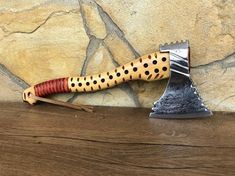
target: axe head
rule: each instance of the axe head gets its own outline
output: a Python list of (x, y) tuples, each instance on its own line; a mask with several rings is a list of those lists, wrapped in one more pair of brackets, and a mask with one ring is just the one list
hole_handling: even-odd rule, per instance
[(150, 112), (150, 117), (157, 118), (193, 118), (211, 116), (212, 112), (205, 106), (200, 97), (197, 90), (192, 81), (190, 77), (189, 58), (189, 41), (182, 41), (180, 42), (172, 43), (170, 44), (160, 45), (160, 52), (169, 52), (170, 56), (170, 77), (165, 91), (161, 98), (155, 103), (151, 113)]

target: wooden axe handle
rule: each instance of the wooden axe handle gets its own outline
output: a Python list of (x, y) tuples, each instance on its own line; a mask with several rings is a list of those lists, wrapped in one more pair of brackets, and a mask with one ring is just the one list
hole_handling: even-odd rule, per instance
[(25, 90), (23, 94), (23, 100), (31, 104), (35, 104), (36, 100), (29, 97), (30, 94), (40, 97), (45, 97), (49, 95), (57, 93), (76, 92), (91, 92), (108, 88), (112, 87), (121, 83), (126, 82), (132, 80), (140, 80), (151, 81), (163, 79), (169, 77), (170, 73), (170, 66), (169, 53), (154, 52), (150, 54), (143, 56), (135, 60), (108, 72), (104, 72), (99, 74), (86, 76), (82, 77), (72, 77), (62, 78), (51, 80), (37, 84)]

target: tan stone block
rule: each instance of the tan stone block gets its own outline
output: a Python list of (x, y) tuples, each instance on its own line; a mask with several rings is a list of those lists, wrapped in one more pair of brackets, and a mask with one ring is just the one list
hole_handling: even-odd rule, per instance
[(90, 75), (97, 74), (107, 71), (109, 71), (115, 68), (116, 67), (110, 55), (110, 54), (102, 43), (100, 43), (99, 46), (96, 51), (91, 57), (88, 62), (86, 70), (86, 75)]
[(232, 53), (235, 49), (235, 38), (234, 40), (235, 32), (235, 17), (234, 13), (235, 9), (235, 4), (233, 0), (225, 1), (217, 1), (213, 0), (203, 1), (204, 0), (195, 1), (181, 0), (182, 1), (175, 0), (169, 1), (161, 0), (157, 1), (153, 0), (139, 1), (133, 0), (125, 1), (119, 0), (115, 1), (103, 0), (97, 0), (98, 4), (108, 13), (113, 20), (120, 28), (124, 32), (125, 36), (133, 46), (141, 55), (158, 49), (158, 45), (162, 43), (185, 39), (189, 39), (191, 44), (191, 53), (193, 57), (191, 63), (193, 66), (205, 64), (217, 60), (219, 60)]
[(21, 1), (15, 1), (1, 0), (0, 12), (1, 11), (9, 11), (13, 12), (26, 11), (37, 7), (48, 2), (48, 0), (36, 0), (38, 1), (24, 0), (23, 2)]
[(104, 41), (106, 45), (109, 49), (112, 54), (112, 55), (116, 62), (120, 65), (122, 65), (130, 61), (135, 59), (135, 55), (134, 54), (125, 42), (120, 38), (118, 36), (115, 32), (113, 32), (106, 37)]
[(212, 110), (221, 111), (234, 111), (235, 109), (235, 55), (226, 58), (221, 61), (212, 63), (208, 65), (202, 66), (195, 68), (192, 69), (192, 77), (194, 81), (196, 84), (196, 86), (205, 102)]
[(106, 29), (105, 24), (102, 20), (99, 14), (99, 12), (95, 4), (91, 1), (87, 1), (83, 2), (82, 0), (81, 6), (82, 10), (85, 20), (85, 22), (88, 28), (90, 35), (92, 35), (96, 37), (101, 39), (105, 38), (106, 34)]
[(20, 32), (20, 31), (24, 32), (29, 33), (36, 29), (39, 26), (43, 24), (46, 20), (52, 16), (55, 16), (61, 14), (59, 13), (68, 12), (73, 10), (77, 10), (79, 7), (78, 1), (74, 0), (66, 1), (61, 0), (53, 1), (42, 0), (36, 1), (27, 0), (21, 1), (14, 1), (2, 0), (1, 2), (0, 13), (1, 11), (0, 20), (0, 26), (4, 29), (5, 33), (4, 35), (8, 35), (15, 32)]
[[(34, 84), (43, 81), (60, 77), (75, 76), (80, 75), (86, 54), (86, 50), (89, 40), (83, 27), (83, 22), (79, 10), (66, 12), (63, 11), (64, 7), (62, 5), (61, 10), (55, 9), (59, 12), (53, 13), (54, 8), (50, 10), (53, 15), (49, 16), (47, 20), (35, 30), (31, 33), (15, 31), (13, 34), (3, 38), (0, 42), (0, 63), (2, 63), (15, 74), (30, 84)], [(58, 6), (62, 4), (55, 3), (54, 6)], [(25, 13), (26, 19), (30, 14)], [(37, 22), (38, 18), (35, 18), (35, 22)], [(33, 24), (32, 29), (36, 28)], [(77, 5), (72, 8), (77, 8)]]
[(2, 101), (17, 102), (21, 102), (22, 100), (21, 96), (23, 89), (23, 88), (13, 82), (12, 81), (4, 72), (0, 70), (0, 102)]

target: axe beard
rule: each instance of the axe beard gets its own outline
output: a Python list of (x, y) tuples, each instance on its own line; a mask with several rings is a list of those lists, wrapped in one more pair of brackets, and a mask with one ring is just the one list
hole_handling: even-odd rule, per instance
[(170, 56), (170, 77), (165, 91), (161, 98), (156, 102), (155, 102), (149, 117), (156, 118), (192, 118), (212, 116), (212, 112), (204, 105), (190, 77), (189, 58), (189, 41), (181, 41), (180, 43), (178, 42), (164, 45), (160, 45), (160, 52), (169, 52)]

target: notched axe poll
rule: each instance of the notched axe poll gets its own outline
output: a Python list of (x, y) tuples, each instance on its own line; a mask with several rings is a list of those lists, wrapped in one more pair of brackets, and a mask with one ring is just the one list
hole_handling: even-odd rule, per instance
[(45, 98), (51, 94), (73, 92), (92, 92), (109, 88), (127, 81), (134, 80), (154, 81), (169, 78), (169, 80), (165, 92), (159, 100), (155, 102), (151, 112), (149, 116), (155, 118), (192, 118), (209, 116), (213, 114), (204, 104), (201, 99), (196, 88), (193, 83), (190, 77), (190, 64), (189, 66), (190, 57), (189, 50), (190, 50), (188, 41), (182, 41), (180, 42), (160, 45), (160, 51), (145, 55), (113, 70), (108, 72), (104, 72), (99, 74), (79, 77), (68, 77), (50, 80), (37, 84), (26, 89), (23, 93), (23, 101), (33, 105), (38, 101), (42, 101), (55, 104), (88, 111), (92, 111), (92, 107), (84, 105), (75, 105)]

